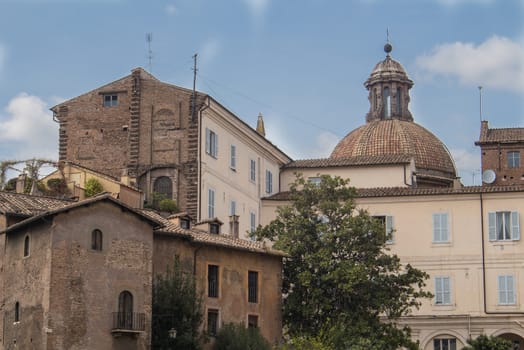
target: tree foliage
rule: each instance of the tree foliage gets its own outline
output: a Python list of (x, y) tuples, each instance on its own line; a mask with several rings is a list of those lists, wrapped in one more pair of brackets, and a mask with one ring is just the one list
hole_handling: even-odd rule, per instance
[[(202, 309), (202, 294), (197, 291), (196, 283), (193, 275), (184, 271), (177, 256), (175, 259), (172, 267), (167, 267), (165, 274), (159, 275), (155, 278), (153, 289), (153, 305), (152, 316), (153, 320), (152, 335), (152, 349), (165, 350), (173, 350), (177, 349), (184, 350), (197, 350), (201, 348), (201, 344), (202, 338), (199, 332), (199, 327), (202, 321), (203, 316)], [(169, 338), (169, 330), (176, 330), (176, 338)]]
[(95, 178), (90, 178), (86, 181), (85, 190), (85, 196), (88, 198), (96, 195), (97, 194), (101, 193), (105, 190), (104, 189), (101, 183)]
[(259, 239), (268, 239), (274, 242), (274, 247), (290, 254), (284, 261), (283, 274), (283, 318), (286, 329), (291, 337), (303, 336), (319, 339), (330, 349), (396, 349), (400, 347), (417, 348), (411, 340), (409, 328), (398, 326), (395, 321), (420, 305), (420, 298), (431, 297), (430, 293), (423, 290), (428, 275), (408, 264), (403, 266), (397, 256), (388, 252), (385, 244), (387, 238), (384, 225), (364, 211), (357, 209), (354, 201), (356, 190), (348, 186), (349, 181), (337, 177), (323, 176), (319, 185), (307, 182), (303, 177), (297, 175), (297, 179), (290, 189), (290, 204), (277, 209), (277, 218), (267, 226), (259, 229), (253, 234)]
[(468, 346), (464, 347), (463, 350), (511, 350), (512, 348), (511, 342), (505, 339), (498, 337), (481, 335), (475, 339), (468, 340)]
[(246, 328), (244, 324), (240, 323), (228, 323), (221, 328), (217, 334), (215, 343), (212, 350), (271, 350), (271, 346), (267, 340), (262, 336), (257, 328)]

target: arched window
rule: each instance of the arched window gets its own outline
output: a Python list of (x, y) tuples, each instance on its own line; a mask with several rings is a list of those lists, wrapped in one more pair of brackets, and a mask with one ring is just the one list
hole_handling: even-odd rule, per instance
[(396, 108), (397, 114), (400, 114), (401, 112), (401, 99), (402, 101), (401, 94), (401, 88), (399, 87), (397, 88), (396, 99), (396, 104), (397, 104)]
[(24, 257), (28, 257), (30, 253), (30, 239), (29, 235), (27, 235), (24, 240)]
[(14, 318), (14, 322), (19, 322), (20, 320), (20, 305), (18, 301), (15, 303)]
[(102, 251), (103, 243), (103, 238), (102, 231), (98, 229), (96, 229), (92, 231), (92, 234), (91, 247), (93, 250)]
[(389, 87), (385, 87), (383, 91), (384, 111), (384, 118), (390, 118), (391, 116), (391, 100), (390, 91)]
[(155, 181), (153, 187), (153, 191), (159, 193), (163, 194), (165, 195), (167, 199), (172, 199), (173, 195), (172, 184), (172, 182), (170, 178), (166, 176), (161, 176), (163, 177), (158, 177)]
[(133, 295), (128, 291), (122, 291), (119, 296), (118, 315), (118, 328), (125, 329), (133, 329)]

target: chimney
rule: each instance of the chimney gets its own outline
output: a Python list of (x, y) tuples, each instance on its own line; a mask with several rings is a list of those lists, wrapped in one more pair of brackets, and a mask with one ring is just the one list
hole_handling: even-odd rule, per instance
[(263, 117), (262, 113), (259, 113), (257, 123), (256, 131), (261, 135), (265, 137), (265, 129), (264, 124)]
[(239, 234), (239, 216), (237, 215), (232, 215), (230, 216), (229, 217), (230, 231), (230, 235), (236, 238), (238, 238)]
[(27, 175), (24, 173), (23, 173), (19, 175), (16, 182), (16, 189), (15, 187), (16, 193), (24, 193), (25, 191), (25, 186), (27, 179)]

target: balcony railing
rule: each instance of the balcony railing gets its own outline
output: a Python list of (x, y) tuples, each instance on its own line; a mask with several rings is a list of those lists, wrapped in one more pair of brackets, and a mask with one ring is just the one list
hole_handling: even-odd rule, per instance
[(127, 331), (136, 332), (145, 331), (145, 313), (125, 312), (113, 312), (113, 331)]

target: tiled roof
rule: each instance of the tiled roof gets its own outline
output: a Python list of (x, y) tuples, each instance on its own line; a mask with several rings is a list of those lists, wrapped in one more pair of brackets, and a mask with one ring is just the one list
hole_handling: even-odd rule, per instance
[(367, 123), (351, 132), (340, 141), (331, 154), (330, 158), (347, 158), (357, 156), (413, 156), (418, 174), (428, 172), (432, 173), (437, 172), (450, 178), (456, 178), (455, 165), (447, 148), (438, 138), (429, 131), (416, 123), (395, 119), (387, 119)]
[(71, 204), (72, 200), (65, 200), (49, 197), (29, 195), (27, 194), (22, 194), (11, 192), (6, 192), (0, 191), (0, 213), (5, 214), (28, 216), (36, 215), (46, 211), (52, 210), (64, 207)]
[(485, 143), (507, 143), (524, 142), (524, 128), (497, 128), (493, 129), (487, 129), (487, 133), (482, 133), (480, 139), (476, 144)]
[(346, 158), (332, 158), (312, 159), (296, 160), (287, 164), (282, 168), (320, 168), (337, 167), (363, 165), (376, 165), (399, 164), (405, 164), (411, 161), (412, 157), (408, 155), (402, 155), (394, 154), (392, 155), (359, 156), (355, 156)]
[(154, 218), (144, 214), (141, 210), (135, 209), (117, 200), (111, 194), (105, 193), (101, 194), (81, 201), (75, 202), (68, 201), (65, 205), (43, 211), (36, 211), (28, 218), (7, 228), (5, 232), (16, 230), (42, 218), (54, 215), (80, 207), (86, 206), (99, 201), (110, 201), (131, 212), (147, 220), (156, 227), (163, 224)]
[(217, 246), (234, 249), (278, 256), (285, 256), (285, 253), (271, 248), (262, 242), (253, 241), (236, 238), (228, 235), (218, 234), (211, 234), (206, 231), (193, 228), (191, 229), (184, 229), (164, 218), (155, 212), (150, 210), (141, 210), (147, 215), (161, 222), (162, 226), (156, 229), (155, 232), (176, 235), (188, 239), (193, 242), (203, 244)]
[[(357, 198), (386, 197), (411, 196), (447, 195), (449, 194), (454, 195), (467, 194), (490, 193), (524, 192), (524, 185), (517, 185), (513, 186), (466, 186), (458, 189), (442, 187), (428, 188), (393, 187), (375, 188), (357, 188)], [(264, 200), (287, 201), (290, 199), (290, 191), (284, 191), (262, 199)]]

